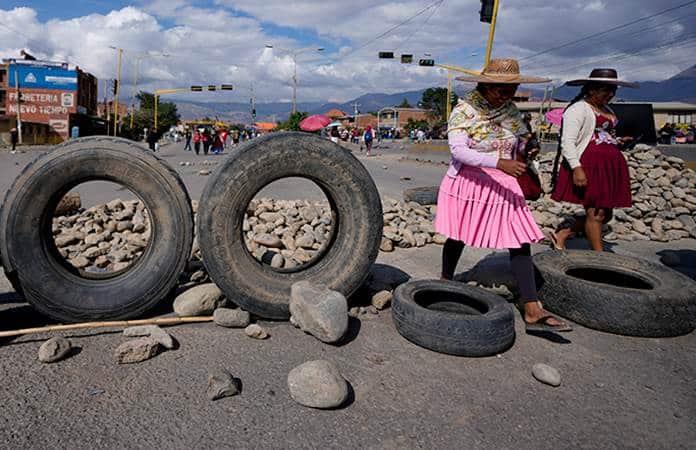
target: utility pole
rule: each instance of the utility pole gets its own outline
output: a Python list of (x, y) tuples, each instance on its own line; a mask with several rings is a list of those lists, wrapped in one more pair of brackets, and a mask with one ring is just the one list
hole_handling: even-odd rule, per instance
[(252, 124), (255, 122), (256, 118), (255, 98), (253, 82), (251, 82), (250, 90), (251, 92), (250, 105), (251, 103), (251, 112)]
[(134, 125), (134, 120), (135, 106), (134, 104), (137, 86), (139, 73), (140, 63), (143, 57), (137, 57), (136, 60), (136, 67), (134, 79), (134, 84), (132, 89), (131, 102), (131, 109), (129, 129), (130, 127), (131, 131)]
[(486, 53), (485, 57), (484, 70), (488, 66), (490, 61), (493, 43), (495, 31), (497, 16), (499, 5), (499, 0), (494, 0), (493, 9), (489, 30), (489, 36), (487, 44)]
[(351, 105), (354, 107), (354, 118), (357, 118), (358, 112), (358, 107), (362, 105), (357, 102), (356, 102)]
[(123, 50), (122, 48), (117, 48), (118, 56), (117, 73), (116, 88), (114, 94), (114, 131), (113, 135), (116, 136), (118, 129), (119, 101), (120, 82), (121, 74), (122, 58)]
[(292, 53), (294, 71), (293, 74), (293, 88), (292, 111), (293, 116), (297, 111), (296, 101), (297, 81), (297, 65), (296, 61), (297, 53)]
[(19, 83), (18, 68), (15, 62), (15, 82), (17, 101), (17, 113), (16, 111), (17, 121), (18, 143), (23, 144), (22, 131), (21, 115), (20, 113), (21, 105)]
[(451, 113), (452, 106), (451, 102), (452, 102), (453, 77), (452, 73), (449, 69), (447, 72), (447, 89), (446, 110), (446, 114), (445, 121), (448, 121)]

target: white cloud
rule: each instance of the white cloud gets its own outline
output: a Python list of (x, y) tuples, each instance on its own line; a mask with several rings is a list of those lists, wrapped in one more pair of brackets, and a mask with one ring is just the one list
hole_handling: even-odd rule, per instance
[[(437, 69), (401, 65), (397, 61), (377, 60), (378, 50), (413, 53), (417, 59), (427, 52), (440, 62), (479, 67), (488, 27), (478, 21), (479, 0), (447, 0), (364, 48), (358, 49), (381, 33), (408, 19), (432, 2), (417, 0), (354, 0), (350, 2), (302, 0), (290, 2), (286, 0), (216, 0), (215, 7), (202, 7), (192, 0), (142, 0), (141, 6), (124, 8), (105, 14), (93, 14), (71, 19), (54, 19), (42, 22), (32, 8), (0, 9), (0, 56), (13, 58), (23, 47), (41, 58), (67, 60), (103, 79), (115, 77), (117, 55), (109, 46), (117, 45), (126, 49), (122, 84), (128, 93), (137, 53), (149, 51), (168, 53), (170, 58), (143, 58), (139, 85), (146, 89), (233, 82), (239, 89), (233, 93), (191, 94), (187, 97), (208, 101), (247, 101), (252, 81), (260, 102), (291, 99), (292, 58), (278, 49), (320, 45), (338, 50), (321, 55), (307, 53), (298, 57), (299, 100), (303, 101), (333, 99), (346, 100), (368, 92), (394, 92), (445, 84), (445, 73)], [(663, 79), (690, 65), (696, 36), (689, 25), (696, 14), (696, 5), (666, 14), (607, 35), (537, 55), (541, 51), (679, 4), (680, 0), (661, 2), (642, 0), (628, 2), (530, 0), (502, 3), (493, 55), (519, 57), (524, 71), (565, 79), (588, 73), (594, 65), (616, 66), (628, 79)], [(263, 48), (265, 43), (274, 43), (274, 50)], [(625, 55), (652, 48), (656, 51)], [(474, 50), (479, 56), (466, 58)], [(670, 45), (685, 44), (670, 50)]]

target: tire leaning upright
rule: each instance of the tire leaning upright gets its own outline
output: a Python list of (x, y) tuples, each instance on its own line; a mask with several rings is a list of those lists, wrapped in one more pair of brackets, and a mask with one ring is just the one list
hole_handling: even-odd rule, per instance
[[(60, 321), (72, 322), (85, 320), (122, 319), (140, 315), (166, 296), (174, 288), (190, 254), (193, 237), (193, 213), (188, 193), (176, 172), (146, 149), (129, 140), (99, 136), (76, 139), (56, 147), (27, 166), (17, 178), (7, 193), (0, 212), (0, 255), (4, 269), (22, 288), (26, 300), (42, 313)], [(53, 240), (52, 227), (53, 211), (63, 195), (79, 184), (95, 180), (105, 180), (123, 185), (140, 198), (148, 209), (152, 230), (149, 243), (138, 260), (122, 271), (101, 275), (86, 273), (73, 267), (60, 255)]]
[[(254, 314), (264, 318), (286, 320), (289, 316), (290, 289), (293, 283), (304, 280), (325, 285), (348, 296), (362, 284), (378, 254), (382, 228), (382, 206), (376, 187), (368, 172), (351, 153), (328, 140), (304, 133), (276, 133), (249, 141), (231, 154), (210, 178), (201, 197), (197, 227), (204, 264), (212, 279), (230, 299)], [(295, 270), (276, 270), (256, 260), (246, 248), (243, 229), (244, 215), (250, 202), (258, 191), (276, 180), (289, 177), (303, 177), (315, 182), (326, 195), (334, 215), (333, 236), (324, 252), (313, 261)]]

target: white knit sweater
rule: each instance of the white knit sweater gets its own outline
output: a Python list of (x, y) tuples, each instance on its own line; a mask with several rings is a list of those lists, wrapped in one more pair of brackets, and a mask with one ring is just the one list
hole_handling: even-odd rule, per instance
[(581, 166), (580, 159), (591, 140), (596, 127), (596, 116), (592, 107), (585, 100), (581, 100), (568, 108), (563, 115), (563, 126), (561, 142), (562, 155), (568, 162), (572, 169)]

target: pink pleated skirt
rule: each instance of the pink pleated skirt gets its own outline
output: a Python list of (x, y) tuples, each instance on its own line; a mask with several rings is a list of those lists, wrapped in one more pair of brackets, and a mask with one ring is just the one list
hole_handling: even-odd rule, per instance
[(439, 190), (436, 218), (434, 223), (436, 231), (452, 239), (459, 240), (470, 246), (496, 249), (519, 248), (523, 244), (537, 242), (543, 239), (543, 234), (537, 225), (527, 205), (517, 179), (497, 169), (462, 166), (456, 177), (445, 175)]

